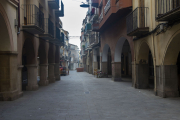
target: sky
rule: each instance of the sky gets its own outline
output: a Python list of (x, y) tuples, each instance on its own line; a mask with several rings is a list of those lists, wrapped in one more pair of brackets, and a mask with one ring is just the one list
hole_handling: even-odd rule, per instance
[[(86, 0), (62, 0), (63, 1), (64, 5), (64, 17), (59, 18), (62, 20), (63, 24), (63, 29), (68, 31), (69, 32), (69, 36), (79, 36), (80, 37), (76, 37), (72, 38), (70, 37), (69, 42), (69, 43), (74, 44), (78, 46), (80, 49), (80, 38), (81, 34), (82, 22), (86, 15), (86, 13), (88, 9), (89, 8), (81, 8), (80, 6), (81, 2), (86, 2)], [(60, 1), (62, 1), (60, 0), (58, 0)]]

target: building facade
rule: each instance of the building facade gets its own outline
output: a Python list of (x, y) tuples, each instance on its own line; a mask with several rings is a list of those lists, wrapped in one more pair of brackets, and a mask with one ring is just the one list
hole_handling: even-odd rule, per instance
[(68, 71), (70, 62), (69, 53), (69, 35), (68, 31), (67, 31), (63, 29), (60, 30), (62, 31), (61, 34), (62, 38), (64, 42), (64, 44), (63, 42), (64, 46), (61, 46), (61, 52), (62, 50), (61, 54), (62, 52), (61, 56), (61, 60), (60, 58), (61, 63), (60, 63), (62, 67), (66, 67), (67, 72)]
[(149, 1), (143, 0), (136, 1), (138, 2), (133, 1), (133, 11), (127, 18), (127, 23), (133, 23), (131, 24), (127, 24), (128, 28), (128, 36), (134, 36), (135, 52), (135, 64), (134, 69), (136, 74), (135, 79), (134, 86), (138, 88), (143, 88), (145, 89), (150, 88), (154, 89), (154, 94), (163, 97), (175, 97), (179, 96), (180, 85), (179, 64), (180, 57), (179, 53), (180, 49), (178, 46), (180, 45), (178, 40), (179, 36), (179, 19), (177, 11), (179, 10), (180, 2), (177, 0), (168, 0), (170, 1), (165, 0), (159, 1), (161, 0), (153, 0)]
[[(1, 55), (0, 66), (0, 100), (13, 100), (19, 98), (24, 93), (21, 91), (26, 90), (31, 91), (37, 90), (39, 85), (44, 86), (54, 82), (57, 80), (60, 80), (59, 69), (60, 46), (63, 44), (60, 38), (60, 29), (62, 26), (59, 16), (60, 17), (64, 16), (63, 4), (61, 1), (61, 10), (59, 10), (60, 6), (58, 0), (0, 0), (0, 23), (3, 29), (0, 33), (2, 37), (0, 41), (1, 42), (0, 47)], [(37, 80), (39, 75), (39, 81)]]
[[(127, 36), (126, 19), (126, 15), (127, 15), (131, 12), (132, 4), (131, 0), (118, 0), (120, 1), (114, 0), (89, 0), (90, 7), (89, 7), (86, 18), (83, 22), (85, 27), (85, 32), (81, 34), (84, 35), (88, 37), (86, 40), (89, 44), (87, 48), (89, 50), (85, 56), (86, 66), (85, 70), (89, 72), (89, 73), (93, 73), (94, 69), (96, 69), (100, 70), (105, 73), (107, 73), (110, 78), (111, 76), (114, 81), (120, 81), (122, 76), (123, 77), (132, 77), (132, 69), (134, 58), (134, 52), (133, 37), (131, 37)], [(93, 37), (93, 34), (95, 34), (95, 37)], [(88, 19), (87, 21), (86, 23), (86, 19)], [(81, 39), (83, 38), (82, 36)]]
[[(179, 38), (179, 10), (180, 2), (177, 0), (120, 0), (87, 0), (90, 6), (88, 10), (87, 15), (83, 22), (83, 26), (81, 32), (81, 43), (83, 44), (81, 50), (81, 55), (84, 69), (91, 74), (91, 56), (95, 57), (93, 52), (95, 51), (90, 48), (85, 46), (90, 46), (90, 34), (94, 32), (98, 32), (99, 36), (100, 46), (99, 52), (100, 58), (100, 66), (99, 70), (108, 74), (114, 81), (118, 81), (126, 77), (132, 78), (132, 86), (139, 89), (152, 89), (155, 95), (162, 97), (176, 97), (180, 95), (180, 76), (179, 63), (180, 57), (179, 53), (180, 49), (179, 45), (180, 45), (178, 38)], [(88, 25), (90, 26), (88, 32), (84, 32)], [(97, 13), (97, 17), (92, 17), (92, 16)], [(92, 66), (94, 70), (97, 67)]]
[(69, 69), (72, 70), (77, 70), (75, 69), (79, 67), (79, 50), (78, 46), (73, 44), (69, 44), (70, 60)]

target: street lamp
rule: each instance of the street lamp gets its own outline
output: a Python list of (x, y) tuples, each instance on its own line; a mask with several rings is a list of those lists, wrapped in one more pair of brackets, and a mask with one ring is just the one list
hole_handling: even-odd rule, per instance
[(83, 4), (80, 5), (80, 7), (87, 8), (89, 7), (89, 4), (86, 4), (82, 2)]

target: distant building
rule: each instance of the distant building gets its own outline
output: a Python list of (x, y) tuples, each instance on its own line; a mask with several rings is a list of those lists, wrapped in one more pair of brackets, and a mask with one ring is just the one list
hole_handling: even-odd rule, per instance
[(69, 69), (72, 70), (77, 70), (75, 69), (79, 67), (79, 51), (80, 51), (77, 45), (69, 44), (69, 48), (71, 48), (69, 50), (71, 54), (70, 55), (70, 62)]
[(68, 71), (70, 58), (69, 55), (69, 32), (63, 29), (61, 29), (61, 37), (63, 40), (64, 41), (63, 46), (61, 46), (60, 52), (61, 56), (60, 61), (60, 65), (67, 68)]

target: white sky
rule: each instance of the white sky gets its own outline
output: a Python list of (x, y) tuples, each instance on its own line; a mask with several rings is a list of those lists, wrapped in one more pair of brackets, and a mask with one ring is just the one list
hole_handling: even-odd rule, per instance
[[(69, 36), (81, 36), (81, 34), (82, 22), (86, 15), (86, 13), (88, 9), (89, 8), (81, 8), (80, 6), (81, 2), (86, 2), (86, 0), (62, 0), (63, 1), (64, 5), (64, 17), (59, 18), (62, 20), (63, 24), (63, 29), (68, 31), (69, 32)], [(80, 47), (80, 37), (75, 37), (77, 38), (70, 38), (69, 43), (73, 44), (78, 45), (79, 49)], [(62, 1), (60, 0), (58, 0), (60, 1)]]

